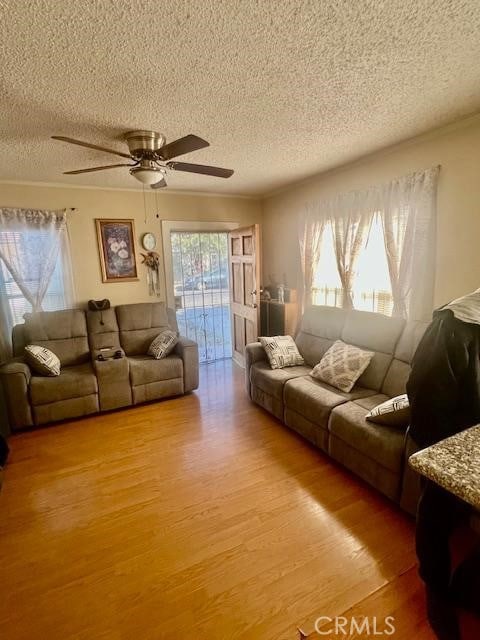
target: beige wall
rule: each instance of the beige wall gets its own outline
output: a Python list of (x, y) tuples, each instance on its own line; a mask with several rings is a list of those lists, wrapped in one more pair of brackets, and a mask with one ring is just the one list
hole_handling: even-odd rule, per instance
[(480, 286), (480, 116), (476, 116), (370, 156), (330, 172), (318, 175), (300, 184), (295, 185), (264, 200), (263, 233), (263, 264), (264, 282), (268, 283), (269, 274), (278, 280), (285, 278), (290, 287), (300, 286), (300, 271), (297, 232), (297, 216), (307, 202), (317, 199), (327, 199), (338, 193), (368, 187), (417, 170), (441, 164), (438, 195), (437, 262), (436, 271), (435, 300), (436, 306)]
[[(71, 213), (68, 221), (77, 303), (82, 305), (89, 299), (109, 298), (112, 304), (132, 303), (150, 300), (147, 288), (145, 267), (141, 266), (140, 249), (140, 237), (147, 231), (155, 233), (157, 238), (156, 252), (162, 253), (161, 220), (231, 221), (244, 225), (261, 222), (261, 203), (253, 199), (232, 197), (172, 194), (164, 191), (157, 194), (158, 211), (155, 204), (155, 192), (146, 192), (147, 204), (147, 221), (146, 225), (143, 192), (134, 190), (110, 190), (49, 186), (12, 184), (0, 184), (0, 206), (55, 209), (74, 206), (77, 210)], [(135, 220), (138, 281), (125, 283), (102, 283), (94, 218), (131, 218)], [(164, 276), (162, 271), (162, 297), (165, 296)]]

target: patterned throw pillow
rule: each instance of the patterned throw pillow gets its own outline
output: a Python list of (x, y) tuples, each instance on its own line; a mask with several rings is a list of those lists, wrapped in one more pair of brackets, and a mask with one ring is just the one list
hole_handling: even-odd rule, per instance
[(148, 349), (148, 354), (156, 359), (160, 359), (166, 357), (174, 348), (178, 340), (176, 332), (169, 330), (164, 330), (153, 340)]
[(53, 352), (46, 348), (41, 346), (31, 344), (25, 347), (24, 355), (27, 362), (34, 372), (44, 376), (60, 376), (60, 360)]
[(374, 352), (364, 350), (352, 345), (347, 344), (338, 339), (327, 351), (321, 360), (310, 373), (311, 376), (345, 392), (350, 392), (358, 379), (368, 366), (374, 354)]
[(292, 337), (288, 335), (286, 336), (258, 337), (268, 357), (271, 368), (276, 369), (304, 364), (304, 360), (299, 351)]
[(407, 394), (402, 394), (386, 401), (378, 405), (367, 414), (366, 419), (371, 422), (384, 425), (404, 428), (408, 425), (410, 418), (410, 408)]

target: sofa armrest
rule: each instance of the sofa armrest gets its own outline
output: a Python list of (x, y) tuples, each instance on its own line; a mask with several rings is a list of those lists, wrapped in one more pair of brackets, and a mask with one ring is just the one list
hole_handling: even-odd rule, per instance
[(199, 362), (198, 347), (197, 343), (185, 337), (180, 336), (175, 347), (174, 352), (176, 354), (183, 360), (184, 392), (186, 393), (198, 388), (199, 384)]
[(4, 392), (10, 425), (13, 430), (34, 425), (29, 397), (29, 386), (31, 378), (31, 371), (29, 367), (22, 358), (15, 358), (0, 367), (0, 378)]
[(254, 342), (246, 345), (245, 350), (245, 381), (247, 392), (251, 398), (250, 370), (253, 364), (260, 361), (266, 361), (267, 357), (264, 349), (260, 342)]

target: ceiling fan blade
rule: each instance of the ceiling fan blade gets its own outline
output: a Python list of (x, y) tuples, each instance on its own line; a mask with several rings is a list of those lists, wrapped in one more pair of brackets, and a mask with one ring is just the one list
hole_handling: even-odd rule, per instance
[(90, 168), (80, 170), (76, 170), (64, 172), (63, 171), (64, 175), (73, 175), (86, 173), (121, 167), (133, 167), (137, 165), (133, 164), (114, 164), (112, 165), (108, 165)]
[(152, 185), (151, 186), (152, 189), (158, 189), (163, 188), (167, 186), (167, 184), (164, 178), (163, 177), (160, 181)]
[(162, 157), (163, 160), (169, 160), (175, 157), (210, 146), (208, 142), (193, 134), (188, 135), (163, 146), (158, 150), (158, 154)]
[(126, 158), (131, 159), (131, 155), (100, 146), (85, 142), (77, 140), (72, 138), (60, 136), (52, 136), (52, 139), (58, 140), (97, 150), (113, 154), (122, 157)]
[(232, 176), (234, 172), (233, 170), (212, 166), (172, 161), (167, 163), (167, 168), (176, 170), (213, 176), (217, 177), (228, 178)]

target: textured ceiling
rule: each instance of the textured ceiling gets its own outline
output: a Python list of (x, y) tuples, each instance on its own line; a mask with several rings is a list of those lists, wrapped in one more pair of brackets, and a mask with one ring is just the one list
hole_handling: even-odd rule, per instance
[(210, 141), (212, 147), (182, 157), (186, 161), (215, 164), (236, 169), (230, 180), (170, 172), (168, 180), (171, 189), (254, 195), (268, 193), (277, 188), (453, 120), (480, 109), (480, 1), (471, 0), (0, 0), (0, 180), (17, 180), (134, 188), (140, 185), (123, 169), (82, 176), (62, 176), (62, 171), (121, 161), (113, 156), (49, 140), (52, 134), (71, 136), (127, 151), (120, 138), (125, 131), (140, 127), (164, 132), (168, 141), (192, 132)]

